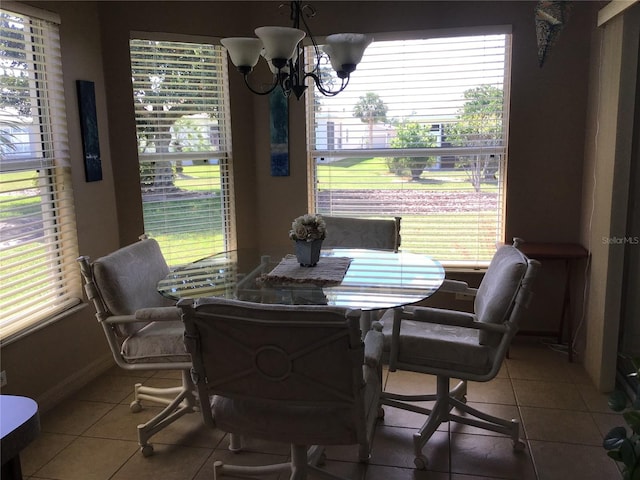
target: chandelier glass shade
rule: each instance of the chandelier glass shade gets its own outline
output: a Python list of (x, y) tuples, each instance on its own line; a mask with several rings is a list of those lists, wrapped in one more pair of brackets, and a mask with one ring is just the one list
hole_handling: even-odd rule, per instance
[[(361, 60), (366, 48), (373, 40), (371, 36), (355, 33), (332, 34), (326, 37), (324, 46), (320, 48), (311, 34), (305, 18), (315, 16), (315, 10), (308, 4), (303, 5), (299, 0), (290, 3), (293, 27), (265, 26), (254, 29), (257, 38), (222, 38), (221, 43), (228, 51), (231, 61), (242, 75), (247, 86), (253, 93), (264, 95), (269, 93), (279, 86), (287, 97), (293, 92), (298, 100), (302, 97), (306, 89), (306, 79), (311, 77), (319, 92), (326, 96), (334, 96), (346, 88), (351, 74)], [(261, 56), (265, 59), (273, 75), (272, 83), (261, 89), (254, 88), (249, 81), (249, 76), (259, 61)], [(315, 57), (312, 70), (305, 72), (304, 49), (301, 42), (305, 36), (309, 39)], [(329, 64), (340, 81), (338, 85), (324, 70)], [(304, 30), (300, 29), (301, 22)]]

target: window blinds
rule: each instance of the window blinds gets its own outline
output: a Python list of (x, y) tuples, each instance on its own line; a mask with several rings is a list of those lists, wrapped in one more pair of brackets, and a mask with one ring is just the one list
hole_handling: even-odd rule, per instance
[(481, 267), (488, 264), (502, 235), (502, 218), (506, 152), (510, 34), (501, 33), (430, 38), (413, 38), (406, 40), (375, 41), (367, 49), (346, 90), (334, 97), (309, 96), (309, 146), (315, 190), (314, 204), (316, 212), (344, 216), (379, 217), (401, 216), (402, 249), (431, 255), (450, 267)]
[(67, 139), (66, 120), (58, 29), (54, 23), (2, 9), (0, 13), (0, 80), (2, 84), (0, 103), (0, 208), (2, 219), (0, 230), (0, 336), (3, 342), (41, 320), (50, 318), (80, 301), (81, 285), (76, 259), (78, 255)]
[(168, 263), (173, 266), (190, 262), (214, 253), (235, 248), (232, 224), (232, 200), (230, 174), (230, 130), (228, 104), (226, 57), (221, 46), (196, 43), (131, 39), (130, 47), (133, 87), (145, 231), (159, 241)]

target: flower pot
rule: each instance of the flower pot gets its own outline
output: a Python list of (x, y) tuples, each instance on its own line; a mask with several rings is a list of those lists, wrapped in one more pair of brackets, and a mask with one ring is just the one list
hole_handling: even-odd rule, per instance
[(295, 240), (295, 251), (297, 259), (300, 265), (306, 267), (313, 267), (319, 262), (322, 240), (311, 240), (313, 241)]

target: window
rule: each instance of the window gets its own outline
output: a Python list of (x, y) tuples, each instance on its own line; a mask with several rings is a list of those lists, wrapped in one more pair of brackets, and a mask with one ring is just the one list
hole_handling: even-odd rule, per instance
[(66, 120), (58, 30), (58, 25), (51, 21), (0, 9), (0, 214), (2, 218), (0, 225), (0, 338), (4, 342), (38, 322), (48, 319), (81, 301), (81, 285), (76, 259), (78, 254), (67, 141)]
[(376, 39), (367, 49), (346, 90), (334, 97), (309, 96), (309, 149), (314, 185), (314, 207), (316, 212), (339, 216), (384, 217), (401, 216), (402, 249), (431, 255), (449, 267), (481, 267), (487, 265), (503, 235), (504, 172), (507, 148), (507, 120), (510, 36), (502, 30), (497, 32), (431, 37), (413, 33), (409, 39), (395, 40)]
[(231, 152), (226, 54), (221, 46), (207, 44), (139, 39), (131, 39), (130, 47), (137, 136), (145, 232), (159, 241), (168, 263), (173, 266), (187, 263), (218, 252), (235, 248), (234, 229), (232, 223), (233, 199), (230, 174)]

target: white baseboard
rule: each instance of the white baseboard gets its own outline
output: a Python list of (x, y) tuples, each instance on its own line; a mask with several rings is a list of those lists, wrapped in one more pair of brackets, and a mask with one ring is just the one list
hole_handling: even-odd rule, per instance
[(101, 358), (97, 359), (76, 372), (54, 387), (45, 392), (36, 399), (38, 404), (40, 413), (45, 412), (72, 395), (93, 380), (111, 368), (115, 365), (112, 355), (108, 354)]

